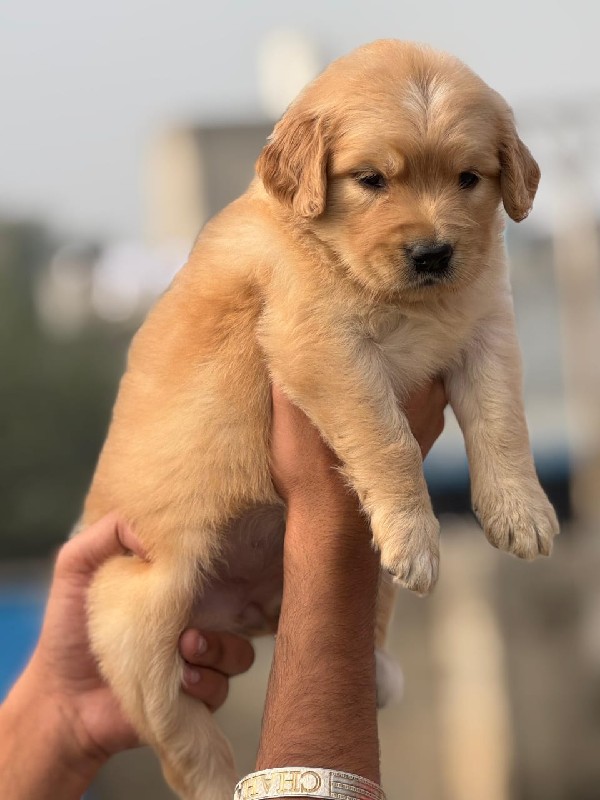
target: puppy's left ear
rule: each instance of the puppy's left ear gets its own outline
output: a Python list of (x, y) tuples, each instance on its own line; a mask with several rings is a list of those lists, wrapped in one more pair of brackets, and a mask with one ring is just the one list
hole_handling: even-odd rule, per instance
[(506, 122), (506, 130), (500, 145), (500, 156), (501, 170), (500, 177), (502, 198), (505, 209), (508, 214), (514, 221), (519, 222), (527, 217), (531, 209), (538, 186), (541, 174), (537, 163), (528, 149), (518, 136), (512, 114)]
[(309, 114), (297, 111), (293, 105), (276, 125), (268, 144), (263, 148), (256, 165), (256, 171), (270, 194), (293, 209), (298, 215), (307, 218), (315, 218), (321, 215), (325, 209), (327, 181), (326, 177), (328, 151), (324, 120)]

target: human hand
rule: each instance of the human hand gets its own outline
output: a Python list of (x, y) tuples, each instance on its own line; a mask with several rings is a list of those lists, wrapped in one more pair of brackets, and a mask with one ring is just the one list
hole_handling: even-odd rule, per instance
[[(299, 494), (315, 497), (332, 489), (338, 494), (347, 495), (347, 491), (338, 469), (340, 465), (338, 459), (322, 439), (318, 431), (302, 411), (295, 406), (277, 386), (272, 387), (273, 413), (271, 447), (271, 471), (274, 483), (281, 496), (287, 501)], [(444, 410), (447, 404), (445, 388), (442, 379), (436, 379), (410, 396), (404, 409), (412, 431), (424, 459), (444, 428)]]
[[(88, 588), (97, 569), (110, 557), (134, 553), (141, 558), (145, 557), (142, 547), (130, 529), (112, 515), (104, 518), (66, 543), (60, 550), (56, 563), (40, 639), (24, 676), (31, 692), (37, 692), (61, 711), (65, 740), (74, 753), (78, 751), (86, 757), (101, 761), (121, 750), (139, 745), (137, 734), (123, 713), (111, 689), (101, 675), (91, 652), (87, 629), (86, 600)], [(249, 642), (233, 634), (205, 633), (190, 629), (182, 633), (179, 643), (180, 653), (185, 662), (183, 690), (213, 710), (219, 707), (226, 699), (229, 677), (247, 671), (253, 660), (253, 649)]]

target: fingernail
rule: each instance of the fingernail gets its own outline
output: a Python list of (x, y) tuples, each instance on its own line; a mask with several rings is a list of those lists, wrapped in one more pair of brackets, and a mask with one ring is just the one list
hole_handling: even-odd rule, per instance
[(200, 682), (201, 678), (200, 671), (192, 668), (187, 665), (184, 669), (184, 682), (188, 685), (196, 684)]
[(198, 637), (196, 647), (196, 654), (200, 656), (207, 652), (208, 647), (208, 643), (206, 639), (202, 635), (198, 634)]

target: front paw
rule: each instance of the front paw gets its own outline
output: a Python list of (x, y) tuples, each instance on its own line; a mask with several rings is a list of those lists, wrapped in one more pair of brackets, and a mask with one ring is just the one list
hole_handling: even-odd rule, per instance
[(406, 509), (379, 517), (373, 516), (372, 523), (374, 540), (381, 553), (381, 564), (392, 576), (394, 581), (421, 595), (427, 594), (437, 582), (439, 561), (439, 524), (429, 507), (420, 507), (412, 511)]
[(477, 490), (473, 495), (473, 510), (483, 529), (487, 538), (493, 546), (511, 553), (523, 559), (532, 559), (540, 555), (549, 556), (552, 550), (554, 536), (559, 533), (559, 525), (554, 509), (549, 502), (536, 477), (521, 479), (513, 477), (509, 480), (497, 482), (495, 486)]

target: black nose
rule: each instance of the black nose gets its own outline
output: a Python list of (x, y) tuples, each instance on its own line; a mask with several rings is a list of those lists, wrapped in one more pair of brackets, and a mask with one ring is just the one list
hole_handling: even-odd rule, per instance
[(409, 255), (416, 271), (420, 273), (438, 273), (448, 269), (453, 252), (452, 246), (447, 243), (437, 245), (425, 244), (419, 244), (409, 249)]

